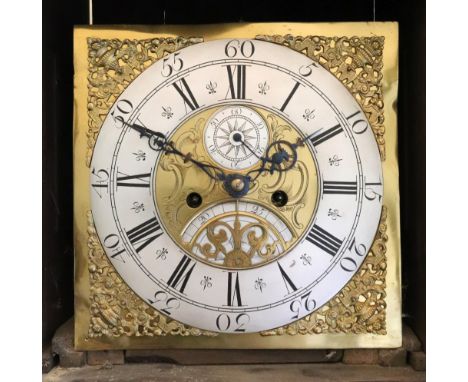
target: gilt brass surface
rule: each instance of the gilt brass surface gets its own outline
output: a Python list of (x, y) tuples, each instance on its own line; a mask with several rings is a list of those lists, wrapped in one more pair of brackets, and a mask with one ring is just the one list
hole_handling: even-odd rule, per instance
[[(155, 180), (157, 184), (156, 205), (161, 206), (158, 211), (164, 228), (180, 246), (198, 258), (212, 265), (216, 263), (210, 260), (220, 257), (224, 258), (224, 263), (217, 263), (221, 266), (240, 269), (261, 265), (278, 258), (289, 250), (301, 239), (314, 215), (317, 192), (317, 177), (313, 155), (305, 145), (298, 148), (300, 158), (293, 169), (286, 172), (262, 173), (253, 184), (249, 193), (241, 200), (271, 212), (288, 228), (292, 235), (291, 240), (283, 241), (272, 224), (265, 220), (262, 225), (251, 225), (236, 229), (226, 224), (226, 215), (219, 215), (202, 227), (196, 235), (198, 238), (202, 232), (208, 231), (210, 242), (201, 247), (193, 240), (185, 243), (182, 233), (191, 220), (203, 218), (203, 211), (214, 205), (221, 205), (233, 200), (227, 195), (222, 183), (206, 176), (201, 180), (199, 170), (179, 156), (163, 155), (157, 165)], [(202, 142), (206, 123), (222, 106), (203, 111), (183, 123), (170, 138), (181, 152), (190, 154), (193, 159), (216, 165), (207, 152)], [(269, 130), (270, 141), (284, 140), (295, 143), (301, 136), (294, 126), (276, 114), (259, 107), (250, 107), (262, 116)], [(285, 206), (272, 209), (271, 200), (271, 193), (278, 189), (285, 191), (289, 196), (289, 201)], [(231, 237), (236, 242), (243, 235), (252, 236), (249, 240), (251, 247), (242, 251), (239, 246), (229, 252), (224, 248)], [(195, 192), (202, 196), (203, 204), (195, 210), (186, 204), (186, 195)], [(267, 244), (266, 237), (269, 232), (277, 238), (283, 251), (276, 250)], [(242, 213), (251, 221), (257, 220), (256, 214)], [(254, 264), (251, 260), (255, 254), (260, 254), (262, 260)], [(261, 163), (257, 163), (250, 170), (260, 169)], [(255, 230), (262, 231), (261, 237), (256, 237)], [(219, 227), (224, 226), (218, 234), (213, 232)], [(233, 172), (226, 168), (226, 172)]]
[[(266, 24), (233, 24), (197, 26), (125, 27), (80, 27), (75, 29), (74, 204), (75, 212), (75, 345), (78, 349), (147, 348), (317, 348), (396, 347), (401, 345), (401, 324), (399, 206), (396, 115), (396, 101), (398, 81), (397, 56), (398, 34), (396, 23), (321, 23), (315, 24), (270, 23)], [(380, 149), (384, 175), (384, 205), (379, 230), (371, 250), (360, 270), (342, 291), (316, 312), (293, 324), (267, 332), (241, 335), (216, 334), (189, 327), (169, 319), (152, 308), (133, 293), (117, 274), (105, 256), (94, 229), (90, 212), (89, 179), (89, 165), (94, 143), (102, 123), (112, 103), (131, 81), (154, 61), (182, 47), (202, 41), (224, 38), (251, 38), (255, 37), (286, 45), (307, 55), (321, 64), (342, 81), (362, 107), (371, 123)]]

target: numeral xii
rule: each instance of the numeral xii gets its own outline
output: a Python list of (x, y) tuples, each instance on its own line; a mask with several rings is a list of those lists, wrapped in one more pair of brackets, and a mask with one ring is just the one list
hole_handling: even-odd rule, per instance
[(228, 75), (229, 83), (229, 90), (232, 99), (246, 99), (246, 65), (227, 65), (226, 67)]

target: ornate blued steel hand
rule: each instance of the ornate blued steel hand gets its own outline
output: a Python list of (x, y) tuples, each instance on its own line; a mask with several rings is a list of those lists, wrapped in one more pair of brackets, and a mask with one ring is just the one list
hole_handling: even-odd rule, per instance
[(140, 137), (147, 137), (149, 145), (153, 150), (163, 152), (167, 154), (172, 154), (177, 155), (183, 158), (184, 162), (190, 162), (194, 164), (206, 173), (211, 178), (218, 181), (223, 181), (226, 179), (227, 175), (220, 167), (196, 160), (192, 157), (191, 153), (183, 153), (177, 149), (171, 141), (168, 141), (165, 135), (159, 132), (151, 130), (143, 126), (136, 124), (126, 124), (131, 128), (140, 133)]
[(235, 174), (226, 174), (220, 167), (203, 162), (194, 159), (190, 153), (186, 154), (178, 150), (171, 141), (168, 141), (165, 135), (159, 132), (151, 130), (143, 126), (136, 124), (126, 124), (131, 128), (140, 133), (140, 137), (147, 137), (149, 145), (153, 150), (162, 152), (169, 154), (177, 155), (183, 158), (184, 162), (191, 162), (199, 168), (214, 180), (223, 182), (223, 186), (229, 195), (235, 198), (239, 198), (246, 195), (250, 188), (251, 177), (247, 175)]
[[(261, 167), (250, 171), (246, 175), (252, 181), (256, 179), (264, 172), (268, 172), (272, 174), (275, 172), (282, 172), (287, 171), (294, 167), (297, 161), (297, 147), (303, 145), (303, 142), (298, 140), (298, 143), (293, 143), (283, 140), (279, 140), (271, 143), (267, 148), (264, 156), (259, 156), (251, 145), (242, 138), (241, 134), (234, 134), (233, 139), (234, 141), (239, 142), (256, 157), (261, 161)], [(251, 174), (256, 174), (252, 178)]]

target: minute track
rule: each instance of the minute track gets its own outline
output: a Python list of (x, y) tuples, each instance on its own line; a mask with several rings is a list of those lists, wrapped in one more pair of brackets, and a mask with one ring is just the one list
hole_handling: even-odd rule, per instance
[[(306, 267), (302, 268), (302, 261), (299, 257), (301, 251), (305, 250), (303, 237), (300, 245), (290, 254), (285, 255), (281, 263), (285, 272), (290, 275), (291, 279), (296, 287), (303, 286), (303, 288), (297, 288), (297, 292), (287, 296), (287, 298), (280, 298), (272, 299), (277, 294), (271, 292), (275, 290), (269, 277), (270, 273), (268, 266), (259, 268), (257, 277), (262, 278), (265, 284), (261, 293), (258, 289), (255, 293), (253, 282), (256, 278), (248, 276), (249, 272), (241, 270), (237, 271), (241, 281), (242, 304), (247, 306), (220, 306), (226, 299), (218, 301), (212, 299), (206, 300), (204, 296), (210, 296), (212, 291), (219, 287), (219, 282), (216, 269), (213, 269), (213, 273), (208, 272), (213, 268), (204, 266), (201, 262), (194, 269), (197, 273), (192, 274), (188, 280), (182, 293), (163, 286), (170, 275), (170, 271), (163, 276), (157, 269), (170, 269), (174, 270), (174, 261), (180, 261), (182, 255), (185, 251), (181, 249), (174, 251), (175, 246), (171, 244), (168, 255), (166, 253), (167, 260), (154, 260), (150, 261), (156, 248), (160, 249), (160, 246), (153, 246), (154, 242), (150, 243), (137, 254), (134, 249), (129, 248), (128, 254), (134, 260), (126, 263), (134, 264), (139, 271), (148, 282), (143, 283), (142, 285), (156, 284), (161, 290), (175, 297), (186, 304), (176, 311), (172, 312), (174, 318), (179, 319), (181, 314), (185, 312), (188, 306), (200, 307), (207, 311), (232, 313), (239, 312), (260, 312), (271, 309), (276, 309), (282, 306), (288, 311), (288, 304), (296, 299), (300, 299), (313, 288), (312, 294), (315, 302), (315, 290), (326, 280), (330, 280), (326, 276), (334, 273), (339, 260), (345, 252), (349, 256), (349, 252), (347, 248), (348, 243), (356, 237), (355, 231), (359, 226), (358, 221), (361, 214), (362, 205), (363, 184), (362, 180), (364, 175), (368, 178), (379, 179), (378, 177), (368, 173), (362, 173), (361, 160), (354, 135), (347, 123), (345, 115), (351, 114), (355, 110), (349, 110), (339, 111), (342, 106), (336, 106), (333, 101), (329, 100), (325, 95), (318, 87), (308, 86), (307, 81), (297, 75), (289, 68), (280, 66), (282, 65), (269, 64), (262, 60), (242, 59), (233, 59), (211, 60), (200, 63), (194, 63), (190, 68), (189, 66), (193, 61), (190, 56), (185, 55), (185, 49), (179, 57), (182, 57), (186, 66), (183, 71), (174, 76), (170, 77), (166, 82), (162, 82), (145, 96), (139, 100), (128, 95), (132, 93), (126, 93), (130, 102), (135, 105), (134, 110), (127, 121), (131, 123), (137, 115), (147, 113), (145, 106), (158, 92), (158, 99), (166, 99), (164, 95), (160, 95), (158, 88), (163, 89), (165, 85), (181, 79), (190, 73), (190, 88), (198, 104), (203, 106), (196, 109), (196, 113), (192, 111), (188, 112), (187, 116), (182, 116), (176, 113), (180, 110), (172, 106), (172, 112), (177, 114), (169, 120), (163, 120), (165, 124), (164, 130), (168, 137), (172, 135), (171, 131), (169, 127), (177, 123), (178, 125), (203, 112), (213, 105), (229, 105), (231, 101), (215, 102), (218, 96), (201, 96), (200, 89), (204, 89), (205, 85), (205, 81), (199, 79), (201, 78), (197, 71), (211, 67), (210, 72), (215, 76), (210, 78), (205, 77), (208, 84), (211, 79), (212, 84), (217, 83), (217, 91), (219, 95), (222, 87), (227, 86), (228, 82), (225, 65), (249, 65), (248, 71), (249, 81), (255, 81), (256, 75), (255, 68), (263, 68), (262, 70), (276, 70), (280, 79), (283, 75), (296, 80), (305, 86), (310, 94), (316, 94), (323, 104), (330, 108), (343, 127), (344, 134), (338, 133), (333, 136), (333, 142), (343, 145), (349, 143), (349, 152), (345, 155), (347, 160), (346, 167), (351, 163), (355, 169), (353, 175), (357, 175), (356, 188), (356, 197), (353, 201), (353, 207), (347, 208), (346, 221), (346, 235), (342, 236), (334, 230), (330, 228), (332, 224), (343, 224), (327, 220), (323, 221), (324, 218), (320, 211), (329, 207), (324, 204), (320, 204), (316, 212), (318, 218), (313, 220), (318, 222), (324, 229), (343, 239), (341, 247), (332, 261), (327, 264), (320, 265), (319, 273), (313, 273), (313, 277), (309, 277), (308, 282), (296, 282), (297, 275), (300, 275), (300, 280), (304, 280), (303, 276), (307, 270), (314, 269)], [(145, 206), (145, 218), (150, 213), (154, 213), (159, 220), (161, 219), (159, 210), (155, 203), (155, 199), (151, 200), (145, 196), (141, 197), (136, 193), (131, 193), (133, 187), (128, 187), (124, 186), (117, 196), (115, 192), (116, 181), (117, 177), (115, 173), (117, 166), (121, 167), (126, 154), (124, 154), (129, 152), (128, 143), (131, 139), (127, 137), (127, 129), (122, 129), (122, 131), (117, 131), (120, 135), (116, 141), (114, 153), (111, 157), (113, 162), (110, 165), (106, 163), (100, 163), (94, 168), (106, 168), (111, 170), (110, 180), (109, 195), (111, 202), (111, 207), (117, 231), (123, 232), (118, 228), (122, 226), (119, 216), (126, 222), (128, 218), (126, 216), (129, 206), (124, 204), (125, 199), (129, 202), (140, 198), (139, 202), (143, 202)], [(320, 144), (320, 152), (312, 151), (314, 157), (317, 162), (318, 170), (317, 176), (319, 180), (319, 184), (322, 184), (322, 176), (325, 175), (325, 179), (329, 182), (348, 181), (352, 181), (349, 178), (332, 176), (332, 171), (337, 171), (338, 169), (328, 167), (327, 158), (321, 158), (327, 156), (331, 140), (327, 140), (327, 146)], [(252, 100), (235, 100), (239, 104), (248, 107), (261, 107), (274, 113), (278, 111), (274, 106), (279, 106), (278, 102), (268, 104), (269, 97), (273, 96), (275, 83), (267, 75), (260, 80), (266, 79), (272, 90), (263, 96), (267, 104), (259, 103), (255, 95)], [(130, 170), (125, 169), (129, 176), (148, 173), (149, 166), (149, 162), (135, 162), (136, 167), (138, 164), (140, 170)], [(203, 295), (201, 294), (200, 279), (204, 274), (213, 277), (212, 281), (213, 285), (212, 289), (207, 288)], [(287, 111), (291, 114), (290, 117), (282, 115), (283, 119), (288, 120), (292, 118), (291, 124), (297, 124), (296, 117), (293, 112), (294, 108), (289, 109), (299, 101), (294, 95), (289, 102)], [(339, 203), (339, 198), (334, 202), (336, 197), (341, 197), (340, 195), (329, 194), (326, 203)], [(256, 54), (263, 51), (261, 48), (265, 43), (254, 41)], [(251, 330), (252, 325), (256, 325), (257, 315), (251, 315), (249, 325), (247, 331)], [(221, 83), (219, 79), (215, 74), (219, 67), (221, 74), (224, 70), (224, 80), (227, 82)], [(311, 130), (304, 130), (304, 137), (315, 131), (318, 127), (310, 123)], [(151, 183), (150, 190), (152, 194), (158, 190), (158, 184)], [(133, 182), (135, 179), (123, 179), (120, 175), (120, 182)], [(227, 327), (227, 321), (221, 321), (221, 328)], [(321, 189), (318, 189), (318, 200), (322, 200)], [(371, 185), (376, 188), (375, 192), (381, 192), (378, 188), (381, 184)], [(152, 298), (154, 291), (144, 296), (146, 298)], [(308, 150), (313, 150), (313, 145), (306, 143)], [(132, 284), (136, 289), (139, 296), (142, 293), (136, 285)], [(324, 302), (317, 298), (317, 308)], [(117, 269), (123, 271), (123, 267), (116, 263)], [(312, 305), (307, 302), (307, 307), (315, 307), (315, 303)], [(281, 274), (276, 266), (276, 272), (281, 278)], [(132, 150), (135, 151), (141, 147), (134, 146)], [(155, 156), (149, 154), (147, 161)], [(153, 166), (158, 166), (159, 161), (150, 165)], [(265, 303), (259, 303), (259, 298), (263, 299)], [(166, 102), (165, 107), (174, 105)], [(127, 245), (126, 240), (122, 240), (123, 245)], [(316, 82), (316, 79), (309, 77), (311, 81)], [(235, 316), (231, 316), (230, 319), (235, 321)], [(200, 84), (200, 88), (196, 88), (195, 84)], [(363, 125), (358, 125), (359, 129), (363, 129)], [(340, 170), (345, 165), (342, 161)], [(252, 290), (245, 295), (245, 290)], [(126, 223), (124, 227), (133, 226)], [(305, 64), (301, 63), (297, 68), (301, 67)], [(356, 240), (360, 243), (359, 235)], [(145, 221), (142, 214), (141, 221)], [(276, 46), (271, 46), (272, 49), (276, 49)], [(135, 191), (139, 188), (144, 188), (136, 186)], [(313, 261), (314, 267), (318, 265)], [(354, 184), (350, 186), (352, 187), (354, 192)], [(298, 316), (303, 314), (302, 310)], [(348, 155), (354, 152), (353, 156)], [(310, 222), (307, 231), (312, 223)], [(237, 73), (233, 73), (235, 78)], [(124, 234), (122, 239), (126, 239)], [(167, 240), (163, 242), (169, 244)], [(226, 295), (226, 291), (221, 294)], [(314, 156), (319, 155), (318, 159)], [(377, 203), (380, 200), (376, 198)], [(167, 263), (170, 259), (170, 265)], [(298, 274), (294, 275), (297, 270)], [(293, 265), (295, 259), (295, 265)]]

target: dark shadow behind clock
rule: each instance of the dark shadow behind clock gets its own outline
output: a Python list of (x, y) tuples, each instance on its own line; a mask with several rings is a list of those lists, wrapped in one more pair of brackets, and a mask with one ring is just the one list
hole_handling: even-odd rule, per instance
[[(142, 0), (135, 2), (108, 0), (95, 0), (93, 12), (94, 24), (202, 24), (207, 23), (283, 21), (296, 22), (341, 21), (372, 21), (375, 17), (375, 21), (398, 21), (400, 26), (400, 53), (398, 109), (401, 210), (402, 261), (403, 275), (403, 304), (404, 320), (410, 325), (425, 344), (425, 104), (425, 1), (375, 0), (375, 9), (372, 0), (336, 0), (332, 2), (320, 2), (298, 0), (285, 2), (239, 0), (234, 2), (210, 1), (164, 1)], [(44, 0), (43, 7), (43, 266), (42, 270), (43, 284), (43, 343), (48, 344), (56, 328), (73, 315), (73, 218), (72, 153), (73, 99), (73, 25), (88, 24), (88, 0), (77, 0), (70, 2), (55, 0)]]

